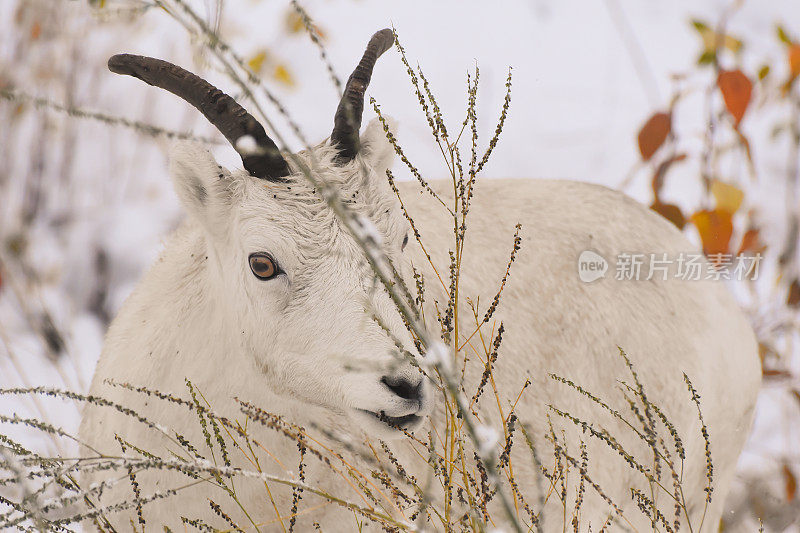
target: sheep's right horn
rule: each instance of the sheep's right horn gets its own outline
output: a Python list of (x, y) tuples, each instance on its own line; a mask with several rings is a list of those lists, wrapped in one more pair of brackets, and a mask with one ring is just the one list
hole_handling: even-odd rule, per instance
[[(169, 62), (149, 57), (127, 54), (119, 54), (111, 57), (108, 62), (108, 69), (114, 73), (134, 76), (149, 84), (166, 90), (178, 96), (198, 109), (226, 138), (240, 154), (245, 168), (252, 176), (262, 179), (277, 181), (290, 174), (289, 168), (276, 145), (267, 135), (262, 125), (232, 98), (201, 78)], [(255, 140), (256, 150), (246, 151), (237, 146), (237, 141), (244, 136), (250, 136)]]
[(330, 137), (330, 143), (338, 148), (339, 162), (344, 163), (351, 161), (357, 154), (359, 147), (359, 132), (363, 112), (365, 91), (370, 83), (373, 69), (378, 58), (394, 44), (394, 34), (392, 30), (387, 28), (376, 32), (371, 38), (361, 60), (348, 80), (334, 118), (334, 128)]

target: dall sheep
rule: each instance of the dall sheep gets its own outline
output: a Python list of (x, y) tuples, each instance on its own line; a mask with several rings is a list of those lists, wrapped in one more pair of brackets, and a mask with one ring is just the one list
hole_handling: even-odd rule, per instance
[[(429, 280), (436, 279), (422, 250), (409, 236), (410, 227), (384, 175), (396, 155), (377, 119), (359, 135), (364, 95), (376, 60), (393, 42), (391, 30), (375, 33), (359, 66), (349, 78), (330, 139), (291, 157), (280, 152), (261, 125), (229, 96), (175, 65), (142, 56), (112, 56), (108, 67), (174, 93), (200, 110), (241, 154), (244, 169), (224, 170), (207, 150), (193, 143), (178, 143), (171, 152), (170, 176), (188, 219), (168, 240), (160, 257), (122, 307), (109, 329), (90, 392), (125, 405), (197, 444), (205, 440), (197, 420), (175, 406), (108, 384), (109, 380), (180, 395), (187, 378), (216, 412), (235, 418), (239, 406), (234, 397), (322, 432), (322, 438), (344, 439), (357, 449), (364, 435), (384, 440), (411, 472), (423, 479), (426, 465), (395, 426), (422, 434), (428, 416), (441, 416), (441, 395), (411, 362), (398, 357), (398, 343), (415, 354), (414, 341), (386, 291), (377, 288), (360, 246), (304, 175), (300, 166), (310, 168), (316, 180), (335, 186), (350, 210), (375, 226), (385, 253), (409, 280), (411, 264)], [(546, 376), (556, 373), (594, 392), (614, 393), (627, 372), (617, 347), (623, 347), (652, 399), (673, 422), (686, 447), (683, 488), (695, 531), (704, 513), (707, 476), (704, 438), (682, 374), (688, 375), (699, 393), (712, 448), (714, 497), (705, 513), (704, 531), (714, 531), (751, 423), (760, 377), (756, 340), (747, 320), (720, 281), (652, 277), (640, 280), (617, 279), (612, 271), (590, 283), (579, 278), (578, 259), (585, 250), (606, 260), (631, 252), (666, 254), (672, 258), (695, 249), (669, 221), (619, 192), (584, 183), (535, 179), (496, 179), (477, 182), (463, 259), (460, 293), (490, 303), (508, 260), (509, 239), (517, 223), (523, 224), (524, 240), (493, 321), (504, 324), (503, 350), (492, 376), (506, 401), (530, 378), (533, 382), (515, 409), (546, 457), (549, 403), (586, 421), (597, 415), (596, 405)], [(109, 455), (120, 455), (118, 436), (134, 446), (164, 454), (173, 446), (165, 436), (110, 408), (89, 404), (80, 428), (80, 440)], [(639, 514), (629, 488), (642, 486), (641, 478), (604, 444), (586, 437), (593, 479), (630, 517), (612, 529), (651, 530), (650, 522)], [(433, 259), (446, 273), (453, 218), (413, 183), (396, 183)], [(181, 527), (180, 517), (215, 519), (207, 501), (226, 498), (212, 483), (198, 483), (143, 508), (148, 524)], [(266, 530), (276, 529), (273, 506), (260, 483), (237, 483), (237, 499)], [(353, 514), (330, 505), (298, 516), (297, 530), (307, 531), (316, 520), (324, 531), (354, 531)], [(518, 445), (515, 476), (521, 492), (535, 507), (544, 497), (537, 470), (524, 445)], [(185, 475), (165, 470), (141, 472), (136, 480), (143, 495), (191, 483)], [(349, 488), (327, 468), (309, 461), (306, 482), (347, 498)], [(289, 471), (296, 462), (296, 445), (267, 431), (256, 438)], [(599, 530), (609, 513), (605, 502), (588, 494), (581, 510), (581, 526)], [(553, 496), (545, 505), (544, 530), (562, 530), (561, 508)], [(120, 483), (103, 494), (102, 505), (131, 498), (131, 484)], [(426, 305), (448, 301), (443, 288), (428, 282)], [(291, 491), (274, 485), (272, 496), (280, 510), (290, 507)], [(573, 426), (553, 420), (556, 433), (577, 438), (581, 435)], [(467, 390), (474, 390), (483, 368), (466, 373)], [(612, 418), (603, 424), (615, 436), (628, 430)], [(424, 313), (431, 331), (439, 329), (432, 306)], [(136, 511), (133, 507), (116, 519), (127, 528)], [(643, 452), (640, 441), (619, 437), (633, 452)], [(446, 199), (453, 183), (431, 183)], [(233, 466), (254, 468), (232, 454)], [(263, 470), (287, 475), (271, 462)], [(255, 139), (256, 149), (240, 140), (247, 135)], [(108, 474), (101, 470), (86, 479), (96, 481)], [(250, 523), (233, 510), (229, 513), (241, 524)], [(460, 313), (472, 313), (462, 297)]]

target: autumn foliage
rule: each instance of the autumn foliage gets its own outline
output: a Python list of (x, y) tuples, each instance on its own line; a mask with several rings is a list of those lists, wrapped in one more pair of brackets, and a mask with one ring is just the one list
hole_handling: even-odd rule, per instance
[(668, 113), (660, 112), (651, 116), (642, 128), (638, 136), (638, 144), (641, 155), (644, 161), (648, 161), (665, 142), (671, 130), (671, 117)]
[[(714, 25), (698, 20), (690, 22), (699, 37), (700, 49), (693, 71), (673, 75), (674, 90), (669, 104), (646, 118), (638, 133), (639, 168), (649, 174), (652, 193), (651, 208), (688, 234), (697, 238), (711, 263), (724, 269), (723, 258), (758, 257), (768, 273), (767, 279), (748, 278), (740, 281), (746, 286), (747, 300), (743, 304), (759, 315), (752, 317), (759, 338), (763, 376), (768, 383), (778, 383), (795, 405), (800, 405), (800, 391), (796, 386), (798, 376), (791, 366), (797, 332), (796, 313), (800, 308), (800, 267), (798, 257), (800, 230), (800, 99), (797, 80), (800, 75), (800, 41), (781, 26), (776, 27), (777, 40), (782, 44), (782, 55), (753, 70), (743, 58), (746, 43), (727, 32), (726, 22), (736, 11), (737, 3)], [(692, 198), (664, 199), (664, 187), (677, 164), (692, 165), (700, 194)], [(789, 149), (786, 177), (761, 175), (759, 169), (751, 140), (760, 148), (774, 144)], [(687, 97), (693, 94), (705, 99), (701, 150), (697, 148), (695, 131), (683, 130), (675, 119)], [(776, 456), (775, 461), (785, 506), (797, 499), (797, 463)], [(767, 230), (764, 220), (776, 216), (775, 209), (786, 208), (785, 235), (777, 235)], [(758, 137), (757, 125), (765, 119), (776, 120), (767, 111), (778, 108), (781, 112), (769, 138)], [(758, 327), (763, 314), (776, 313), (793, 318), (773, 328)], [(765, 189), (763, 183), (777, 180), (784, 189), (777, 196), (774, 189)], [(766, 518), (769, 513), (763, 507), (751, 509), (754, 515)]]

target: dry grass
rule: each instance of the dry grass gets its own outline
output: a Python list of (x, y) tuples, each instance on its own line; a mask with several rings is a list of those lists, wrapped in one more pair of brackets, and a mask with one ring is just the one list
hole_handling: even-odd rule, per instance
[[(558, 520), (563, 529), (581, 530), (581, 509), (590, 490), (607, 502), (609, 513), (601, 532), (627, 520), (621, 502), (614, 502), (591, 477), (592, 459), (584, 442), (568, 442), (553, 429), (544, 437), (551, 443), (552, 453), (541, 457), (530, 431), (518, 418), (514, 409), (531, 382), (516, 391), (498, 390), (493, 371), (502, 361), (504, 325), (494, 319), (523, 240), (521, 225), (508, 237), (510, 250), (506, 273), (496, 281), (497, 294), (485, 308), (460, 291), (464, 246), (475, 183), (499, 140), (510, 108), (512, 79), (509, 69), (505, 98), (493, 133), (484, 149), (479, 148), (477, 125), (478, 68), (468, 76), (465, 118), (449, 129), (423, 70), (412, 68), (398, 39), (395, 44), (452, 182), (453, 200), (449, 203), (437, 195), (403, 151), (374, 100), (372, 104), (396, 153), (423, 190), (436, 198), (452, 219), (452, 244), (447, 265), (434, 264), (411, 214), (402, 207), (437, 279), (427, 280), (416, 272), (413, 293), (375, 242), (359, 237), (358, 221), (330, 186), (320, 182), (308, 168), (302, 170), (360, 244), (378, 282), (389, 292), (424, 358), (418, 363), (438, 389), (445, 418), (431, 422), (424, 436), (407, 434), (407, 438), (427, 465), (425, 472), (414, 472), (396, 458), (386, 444), (374, 440), (329, 447), (318, 428), (306, 429), (250, 403), (240, 402), (236, 421), (218, 414), (189, 380), (182, 396), (127, 383), (110, 383), (134, 394), (180, 408), (199, 425), (204, 442), (193, 442), (169, 427), (106, 399), (49, 388), (0, 389), (0, 395), (46, 396), (113, 410), (168, 440), (171, 452), (141, 448), (118, 434), (119, 454), (111, 457), (80, 443), (81, 457), (45, 457), (0, 434), (0, 485), (2, 489), (0, 527), (70, 530), (89, 520), (100, 530), (113, 530), (111, 517), (119, 512), (131, 517), (130, 527), (145, 530), (148, 504), (172, 496), (189, 487), (204, 483), (221, 490), (225, 498), (207, 501), (217, 520), (212, 524), (191, 516), (179, 517), (185, 526), (203, 531), (237, 531), (279, 527), (287, 532), (295, 529), (297, 517), (333, 504), (352, 513), (354, 531), (370, 522), (386, 530), (486, 531), (492, 524), (503, 524), (514, 531), (538, 531), (547, 502), (557, 500), (562, 509), (561, 517), (548, 517), (549, 525)], [(567, 420), (617, 453), (627, 467), (646, 479), (649, 494), (631, 488), (631, 497), (656, 531), (699, 530), (702, 524), (691, 524), (682, 488), (683, 438), (658, 406), (651, 402), (625, 352), (619, 351), (631, 374), (619, 389), (626, 405), (620, 409), (564, 377), (549, 376), (621, 422), (648, 447), (648, 457), (633, 457), (612, 434), (551, 404), (551, 415)], [(253, 103), (259, 94), (272, 102), (287, 119), (289, 115), (238, 55), (182, 0), (155, 1), (199, 40)], [(255, 428), (272, 432), (297, 446), (297, 463), (283, 466), (284, 475), (271, 475), (263, 465), (275, 463), (274, 453), (255, 438)], [(545, 481), (544, 497), (537, 502), (528, 501), (514, 472), (520, 457), (532, 462)], [(265, 509), (247, 509), (236, 493), (235, 482), (243, 477), (263, 481)], [(423, 304), (428, 283), (440, 284), (449, 299), (435, 310), (439, 331), (426, 330)], [(0, 423), (23, 426), (52, 438), (77, 441), (76, 437), (45, 421), (0, 415)], [(309, 463), (321, 464), (343, 483), (342, 495), (310, 485), (304, 477)], [(182, 486), (155, 492), (139, 483), (144, 473), (156, 470), (172, 471), (186, 478)], [(130, 498), (101, 507), (100, 494), (119, 484), (130, 484)], [(280, 509), (270, 487), (291, 487), (291, 507)], [(707, 505), (713, 493), (713, 470), (707, 433), (703, 424), (707, 458)], [(468, 365), (477, 365), (481, 379), (475, 390), (467, 390), (464, 378)], [(99, 472), (107, 474), (101, 483), (87, 487), (80, 484), (82, 476)], [(702, 420), (699, 400), (687, 376), (687, 388)], [(500, 423), (491, 427), (479, 413), (479, 405)], [(114, 124), (146, 129), (154, 134), (179, 135), (113, 120)], [(69, 113), (107, 120), (103, 116), (62, 108)], [(268, 125), (266, 114), (256, 103), (256, 115)], [(515, 447), (526, 447), (531, 454), (511, 454)], [(386, 175), (404, 206), (391, 172)], [(566, 494), (577, 475), (576, 494)], [(237, 524), (232, 509), (248, 519)], [(307, 29), (313, 27), (305, 12), (300, 11)], [(263, 515), (275, 515), (275, 520), (265, 524)], [(19, 93), (2, 93), (6, 98), (20, 98)], [(464, 316), (464, 301), (472, 312)], [(278, 146), (287, 146), (278, 135)]]

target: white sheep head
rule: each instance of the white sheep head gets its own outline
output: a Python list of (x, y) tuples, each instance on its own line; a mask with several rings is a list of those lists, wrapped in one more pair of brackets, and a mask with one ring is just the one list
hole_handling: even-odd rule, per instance
[[(391, 29), (374, 34), (362, 59), (348, 81), (336, 114), (331, 140), (286, 160), (255, 118), (229, 97), (202, 79), (168, 62), (139, 56), (119, 55), (108, 60), (111, 71), (135, 76), (152, 85), (169, 90), (197, 107), (221, 132), (241, 155), (245, 170), (224, 170), (207, 150), (193, 143), (179, 143), (171, 152), (171, 175), (185, 212), (201, 227), (208, 258), (201, 278), (203, 297), (211, 300), (218, 331), (226, 340), (208, 339), (249, 353), (264, 376), (265, 388), (354, 418), (370, 431), (384, 438), (401, 435), (396, 426), (412, 430), (419, 426), (431, 408), (431, 385), (402, 355), (381, 324), (413, 352), (413, 342), (385, 290), (375, 280), (360, 247), (302, 173), (300, 164), (310, 168), (317, 180), (334, 185), (351, 210), (371, 222), (386, 254), (398, 265), (408, 238), (408, 226), (383, 175), (394, 157), (380, 123), (374, 120), (359, 138), (363, 99), (376, 60), (394, 42)], [(222, 353), (216, 363), (225, 372)]]

